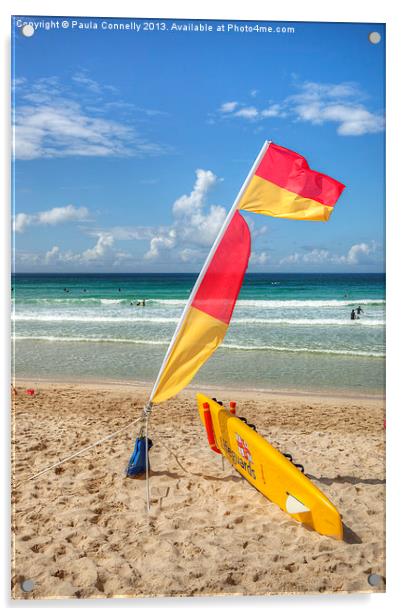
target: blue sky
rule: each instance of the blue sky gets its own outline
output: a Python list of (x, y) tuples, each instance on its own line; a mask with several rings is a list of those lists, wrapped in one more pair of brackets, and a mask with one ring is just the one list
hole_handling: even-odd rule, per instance
[[(328, 224), (284, 220), (245, 214), (252, 229), (253, 251), (249, 271), (299, 272), (305, 271), (376, 272), (384, 269), (384, 77), (385, 31), (381, 24), (258, 23), (262, 26), (294, 28), (294, 32), (228, 32), (228, 23), (240, 26), (251, 22), (208, 22), (213, 32), (178, 31), (172, 24), (206, 24), (195, 20), (153, 20), (155, 30), (145, 30), (147, 20), (119, 19), (67, 19), (67, 29), (61, 26), (62, 18), (53, 18), (53, 29), (50, 17), (15, 20), (13, 47), (15, 147), (14, 184), (15, 270), (29, 272), (91, 272), (198, 271), (220, 226), (265, 139), (270, 139), (305, 156), (311, 167), (347, 184)], [(26, 21), (33, 22), (35, 34), (25, 38), (19, 26)], [(376, 30), (383, 38), (377, 46), (369, 43), (368, 34)], [(115, 30), (114, 25), (127, 24), (130, 28)]]

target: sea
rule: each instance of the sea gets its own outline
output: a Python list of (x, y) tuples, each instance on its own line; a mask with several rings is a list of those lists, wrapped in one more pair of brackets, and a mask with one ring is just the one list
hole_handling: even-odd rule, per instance
[[(219, 387), (291, 392), (310, 392), (372, 396), (383, 396), (385, 383), (385, 275), (379, 274), (271, 274), (247, 274), (224, 342), (198, 373), (193, 382), (197, 386)], [(153, 384), (173, 333), (196, 278), (196, 274), (15, 274), (12, 278), (12, 313), (13, 371), (17, 378), (39, 378), (68, 381), (116, 381)], [(350, 320), (351, 311), (359, 306), (363, 309), (358, 320)]]

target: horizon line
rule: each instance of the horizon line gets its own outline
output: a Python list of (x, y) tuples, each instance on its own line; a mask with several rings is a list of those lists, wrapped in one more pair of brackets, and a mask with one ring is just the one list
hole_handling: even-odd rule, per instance
[[(79, 272), (69, 271), (62, 272), (58, 271), (40, 272), (31, 272), (11, 272), (11, 276), (20, 275), (179, 275), (198, 275), (200, 271), (190, 272), (173, 272), (175, 271), (168, 272), (164, 271), (156, 272), (128, 272), (104, 271)], [(302, 275), (306, 274), (313, 275), (340, 275), (386, 275), (386, 271), (357, 272), (331, 271), (322, 271), (286, 272), (281, 271), (277, 272), (273, 271), (271, 272), (246, 272), (244, 276), (251, 275), (286, 275), (290, 274), (295, 275)]]

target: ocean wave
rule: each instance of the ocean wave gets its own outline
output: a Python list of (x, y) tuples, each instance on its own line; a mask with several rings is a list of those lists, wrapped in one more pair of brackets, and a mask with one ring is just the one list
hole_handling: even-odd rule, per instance
[(335, 307), (365, 305), (384, 305), (386, 300), (380, 299), (349, 299), (347, 300), (238, 300), (237, 305), (248, 307), (277, 308), (310, 308)]
[(13, 321), (24, 321), (47, 322), (64, 322), (101, 323), (134, 323), (138, 322), (145, 323), (177, 323), (178, 319), (171, 317), (122, 317), (94, 316), (90, 315), (86, 316), (74, 315), (52, 314), (32, 315), (16, 314), (11, 316)]
[[(252, 346), (229, 343), (222, 343), (221, 348), (243, 351), (269, 351), (278, 352), (307, 353), (337, 355), (384, 358), (386, 354), (377, 352), (339, 349), (324, 349), (304, 347), (288, 347), (261, 345)], [(35, 336), (22, 336), (18, 335), (13, 337), (14, 340), (29, 340), (51, 342), (72, 342), (95, 343), (121, 343), (137, 345), (141, 345), (164, 346), (169, 344), (170, 340), (146, 340), (126, 338), (106, 338), (84, 337)]]
[(69, 298), (29, 298), (25, 300), (17, 299), (16, 304), (43, 304), (48, 305), (71, 304), (75, 305), (86, 304), (100, 304), (102, 299), (92, 297), (74, 298)]
[(304, 353), (339, 355), (348, 355), (366, 357), (372, 357), (385, 358), (385, 353), (380, 353), (368, 351), (363, 351), (340, 349), (325, 349), (302, 347), (285, 347), (262, 345), (263, 346), (236, 345), (238, 344), (223, 343), (221, 347), (235, 350), (248, 351), (274, 351), (281, 352)]
[[(369, 298), (362, 299), (326, 300), (285, 300), (257, 299), (238, 299), (237, 306), (274, 309), (277, 308), (309, 308), (355, 306), (359, 305), (366, 306), (381, 306), (385, 305), (385, 299)], [(18, 305), (33, 304), (43, 304), (50, 305), (55, 304), (78, 305), (82, 304), (105, 305), (112, 305), (117, 304), (128, 305), (144, 298), (121, 298), (117, 299), (109, 298), (105, 298), (83, 297), (84, 298), (35, 298), (24, 300), (19, 299), (14, 303)], [(146, 298), (146, 305), (154, 305), (183, 307), (187, 304), (187, 299), (168, 299)]]
[(48, 305), (72, 305), (76, 306), (83, 305), (110, 305), (125, 304), (129, 305), (134, 302), (139, 301), (139, 298), (121, 298), (117, 299), (113, 298), (107, 298), (85, 297), (75, 298), (68, 297), (64, 298), (29, 298), (25, 300), (18, 299), (12, 303), (19, 305), (31, 304)]
[(324, 325), (342, 326), (347, 325), (358, 326), (384, 326), (386, 321), (379, 319), (371, 319), (361, 318), (353, 321), (350, 319), (297, 319), (291, 319), (273, 318), (269, 319), (263, 318), (234, 318), (231, 323), (242, 324), (266, 324), (293, 325), (297, 326), (298, 325)]
[(169, 344), (170, 340), (145, 340), (137, 339), (115, 338), (77, 337), (40, 336), (22, 336), (18, 335), (13, 337), (13, 340), (27, 340), (51, 342), (84, 342), (107, 343), (121, 343), (141, 345), (145, 345), (164, 346)]
[[(302, 308), (339, 307), (343, 306), (372, 305), (385, 305), (385, 299), (369, 298), (362, 299), (329, 300), (281, 300), (259, 299), (239, 299), (236, 303), (237, 306), (262, 308)], [(147, 299), (147, 304), (152, 304), (172, 306), (184, 306), (188, 300), (172, 299), (152, 299)]]
[[(343, 306), (372, 305), (385, 305), (385, 299), (368, 298), (363, 299), (327, 300), (286, 300), (252, 299), (239, 299), (236, 303), (237, 306), (264, 308), (302, 308), (339, 307)], [(149, 299), (146, 303), (155, 304), (176, 306), (184, 306), (187, 300), (165, 299)]]
[[(54, 322), (111, 323), (147, 323), (160, 324), (177, 323), (179, 319), (174, 317), (130, 316), (126, 317), (114, 316), (106, 316), (50, 314), (13, 314), (11, 320), (19, 321)], [(346, 319), (310, 319), (262, 318), (233, 318), (231, 323), (242, 325), (269, 325), (310, 326), (362, 326), (379, 327), (385, 325), (385, 321), (381, 319), (369, 319), (364, 317), (353, 321)]]

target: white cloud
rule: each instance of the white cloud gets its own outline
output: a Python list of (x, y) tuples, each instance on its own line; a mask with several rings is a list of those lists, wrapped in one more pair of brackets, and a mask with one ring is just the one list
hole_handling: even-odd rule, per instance
[(325, 249), (315, 249), (302, 253), (296, 252), (280, 260), (280, 264), (323, 264), (327, 263), (331, 264), (356, 265), (361, 264), (376, 257), (379, 249), (378, 244), (373, 241), (369, 243), (363, 243), (352, 245), (345, 255), (340, 255)]
[(237, 117), (239, 117), (252, 120), (258, 118), (259, 114), (258, 110), (253, 106), (249, 107), (244, 107), (235, 112), (234, 115)]
[(288, 98), (288, 102), (293, 112), (298, 120), (311, 122), (313, 124), (322, 124), (326, 122), (333, 122), (337, 124), (337, 133), (344, 136), (351, 135), (360, 135), (379, 132), (384, 129), (385, 123), (383, 115), (369, 111), (361, 101), (363, 95), (354, 83), (332, 84), (319, 84), (312, 82), (306, 82), (299, 87), (300, 92)]
[(73, 221), (81, 221), (87, 219), (89, 212), (86, 207), (76, 207), (72, 204), (62, 207), (56, 207), (49, 210), (40, 212), (36, 214), (29, 215), (25, 213), (19, 213), (15, 216), (13, 230), (20, 233), (26, 230), (27, 227), (33, 225), (55, 225)]
[(96, 107), (92, 104), (102, 99), (99, 95), (112, 87), (100, 85), (85, 73), (79, 73), (73, 77), (73, 82), (81, 86), (79, 94), (65, 86), (61, 86), (58, 78), (40, 79), (28, 85), (23, 82), (18, 90), (18, 97), (14, 112), (15, 122), (13, 129), (13, 138), (14, 154), (16, 158), (27, 160), (71, 156), (145, 156), (162, 153), (165, 149), (139, 135), (132, 122), (121, 122), (116, 119), (116, 109), (111, 117), (100, 117), (108, 109), (106, 101)]
[(70, 221), (83, 220), (87, 218), (89, 213), (87, 207), (76, 207), (72, 204), (62, 207), (56, 207), (47, 211), (39, 212), (37, 216), (37, 224), (54, 225)]
[(333, 255), (327, 250), (314, 249), (306, 253), (299, 253), (297, 252), (284, 258), (280, 261), (281, 264), (290, 263), (296, 264), (297, 263), (314, 263), (333, 262), (335, 258), (335, 262), (339, 262), (339, 258)]
[(186, 215), (191, 214), (194, 210), (202, 207), (205, 196), (210, 189), (217, 183), (218, 179), (213, 173), (212, 171), (197, 169), (196, 172), (196, 181), (190, 195), (184, 195), (178, 198), (173, 205), (173, 215)]
[(212, 205), (206, 208), (206, 198), (209, 191), (216, 185), (219, 180), (215, 174), (209, 170), (197, 169), (195, 183), (191, 192), (180, 197), (173, 203), (172, 208), (174, 222), (171, 227), (159, 228), (151, 239), (149, 249), (145, 255), (146, 260), (154, 260), (171, 255), (173, 249), (182, 261), (192, 261), (204, 254), (205, 248), (211, 245), (222, 225), (226, 215), (226, 209), (219, 205)]
[(253, 239), (255, 239), (258, 237), (265, 235), (268, 231), (268, 227), (267, 225), (263, 225), (258, 227), (255, 226), (254, 221), (250, 221), (249, 223), (249, 227), (252, 232)]
[(81, 257), (83, 261), (90, 261), (97, 260), (104, 257), (108, 253), (110, 248), (113, 246), (114, 240), (113, 236), (109, 233), (99, 233), (98, 239), (94, 247), (83, 252)]
[[(47, 251), (43, 260), (45, 264), (49, 264), (54, 265), (57, 263), (78, 262), (78, 255), (73, 255), (72, 251), (62, 252), (59, 246), (55, 245), (48, 251)], [(39, 254), (38, 256), (39, 260), (40, 258)]]
[[(122, 241), (149, 241), (148, 248), (143, 255), (143, 260), (168, 265), (180, 261), (184, 263), (199, 262), (205, 255), (206, 251), (212, 244), (222, 225), (226, 215), (226, 209), (219, 205), (207, 205), (206, 199), (209, 192), (220, 180), (211, 170), (196, 169), (194, 184), (190, 192), (179, 197), (172, 205), (173, 222), (170, 226), (150, 227), (114, 227), (107, 229), (85, 229), (86, 234), (97, 239), (95, 245), (81, 252), (63, 251), (56, 245), (42, 255), (38, 255), (38, 262), (42, 265), (51, 264), (60, 266), (64, 264), (107, 266), (113, 267), (122, 263), (132, 263), (137, 259), (134, 255), (121, 249), (116, 243)], [(30, 215), (21, 213), (15, 220), (15, 226), (20, 231), (25, 230), (30, 225), (51, 225), (72, 220), (83, 220), (89, 214), (87, 209), (68, 206)]]
[(232, 108), (230, 103), (223, 104), (219, 110), (226, 117), (234, 117), (249, 120), (264, 120), (270, 118), (292, 118), (297, 121), (309, 122), (314, 125), (321, 125), (325, 123), (335, 123), (338, 134), (342, 136), (356, 136), (384, 131), (385, 125), (385, 120), (382, 112), (369, 110), (364, 101), (366, 97), (355, 83), (347, 82), (332, 84), (318, 83), (310, 81), (296, 84), (297, 92), (276, 103), (271, 101), (268, 107), (259, 109), (255, 106), (248, 106), (242, 103), (238, 103)]
[(19, 107), (16, 113), (16, 120), (14, 136), (15, 157), (22, 159), (50, 158), (62, 156), (138, 156), (150, 153), (158, 153), (159, 148), (152, 144), (140, 141), (134, 129), (112, 120), (92, 117), (76, 102), (65, 99), (51, 104)]
[(269, 258), (268, 259), (268, 255), (265, 251), (259, 252), (261, 253), (252, 252), (250, 258), (250, 264), (253, 265), (262, 265), (266, 264)]
[(369, 244), (365, 243), (356, 244), (352, 246), (349, 250), (347, 254), (344, 258), (344, 261), (349, 264), (355, 264), (359, 263), (360, 259), (366, 256), (371, 255), (377, 251), (377, 245), (374, 241)]
[(160, 251), (165, 248), (169, 249), (174, 247), (176, 242), (176, 234), (174, 229), (170, 229), (166, 235), (159, 235), (152, 238), (150, 242), (150, 246), (149, 250), (145, 254), (144, 258), (148, 260), (152, 260), (160, 256)]
[(176, 221), (177, 228), (181, 226), (181, 237), (184, 239), (200, 246), (209, 246), (214, 240), (222, 226), (226, 215), (226, 211), (224, 207), (217, 205), (212, 205), (207, 212), (199, 210), (182, 219)]
[(40, 264), (40, 256), (34, 253), (27, 252), (23, 251), (19, 251), (17, 255), (16, 256), (16, 261), (22, 265), (24, 266), (26, 265), (30, 266), (33, 265)]
[(263, 118), (274, 117), (282, 116), (282, 117), (286, 115), (279, 104), (273, 104), (268, 107), (268, 108), (264, 109), (260, 112), (260, 116)]
[[(218, 111), (226, 117), (233, 117), (242, 118), (248, 120), (262, 120), (273, 117), (285, 117), (287, 114), (284, 103), (270, 103), (267, 107), (259, 109), (253, 105), (248, 106), (240, 103), (224, 103)], [(249, 94), (254, 97), (252, 93)]]
[[(143, 226), (133, 227), (123, 227), (117, 226), (109, 229), (108, 232), (111, 233), (115, 240), (121, 240), (125, 241), (136, 240), (148, 240), (152, 238), (155, 234), (155, 227), (147, 227)], [(94, 230), (89, 234), (97, 236), (100, 231)], [(163, 227), (158, 228), (162, 231), (166, 228)]]
[[(81, 264), (90, 264), (95, 262), (106, 263), (111, 257), (122, 260), (123, 256), (122, 252), (113, 253), (112, 248), (114, 243), (114, 239), (112, 235), (108, 233), (98, 233), (96, 244), (91, 248), (87, 249), (81, 253), (75, 253), (70, 250), (63, 252), (59, 246), (55, 245), (47, 252), (42, 260), (44, 264), (68, 263)], [(36, 260), (40, 262), (41, 258), (38, 254)], [(18, 260), (22, 260), (20, 254), (18, 254)]]
[(355, 98), (359, 98), (364, 95), (356, 83), (352, 82), (344, 82), (336, 84), (321, 83), (309, 81), (306, 81), (295, 85), (300, 91), (300, 93), (287, 98), (296, 100), (300, 97), (314, 99), (324, 99)]
[(24, 213), (18, 213), (15, 217), (13, 225), (13, 230), (16, 232), (23, 232), (26, 228), (30, 224), (32, 220), (32, 216), (30, 216)]
[(199, 249), (185, 248), (184, 249), (180, 251), (179, 256), (181, 261), (185, 263), (198, 262), (201, 258), (202, 260), (203, 253)]
[[(148, 248), (143, 255), (143, 259), (148, 262), (159, 263), (163, 266), (170, 265), (179, 261), (186, 263), (201, 262), (207, 250), (212, 244), (221, 228), (226, 216), (225, 208), (217, 204), (207, 205), (207, 197), (210, 191), (221, 181), (211, 170), (197, 169), (195, 173), (195, 180), (191, 191), (178, 197), (171, 206), (173, 221), (171, 225), (155, 227), (122, 227), (118, 226), (107, 229), (89, 229), (87, 233), (98, 238), (97, 246), (84, 252), (80, 259), (103, 256), (99, 252), (104, 246), (108, 237), (109, 256), (115, 259), (114, 263), (126, 259), (133, 259), (132, 255), (121, 251), (112, 249), (117, 241), (148, 241)], [(263, 227), (259, 233), (264, 233), (267, 228)]]
[(208, 210), (204, 210), (207, 193), (216, 185), (219, 180), (213, 172), (208, 170), (196, 169), (196, 179), (193, 190), (189, 195), (184, 195), (175, 201), (172, 208), (175, 219), (174, 227), (179, 240), (202, 246), (209, 246), (214, 240), (223, 223), (226, 213), (226, 209), (219, 205), (211, 205)]
[(220, 108), (220, 111), (223, 113), (230, 113), (234, 111), (238, 105), (239, 104), (235, 101), (231, 101), (229, 102), (223, 103)]
[(45, 258), (45, 262), (48, 263), (58, 258), (60, 253), (60, 248), (56, 245), (55, 245), (47, 252), (46, 253)]
[(88, 71), (83, 70), (79, 71), (72, 76), (72, 81), (90, 91), (95, 94), (101, 94), (105, 88), (109, 88), (112, 86), (105, 86), (100, 84), (96, 81), (92, 79), (88, 76)]

